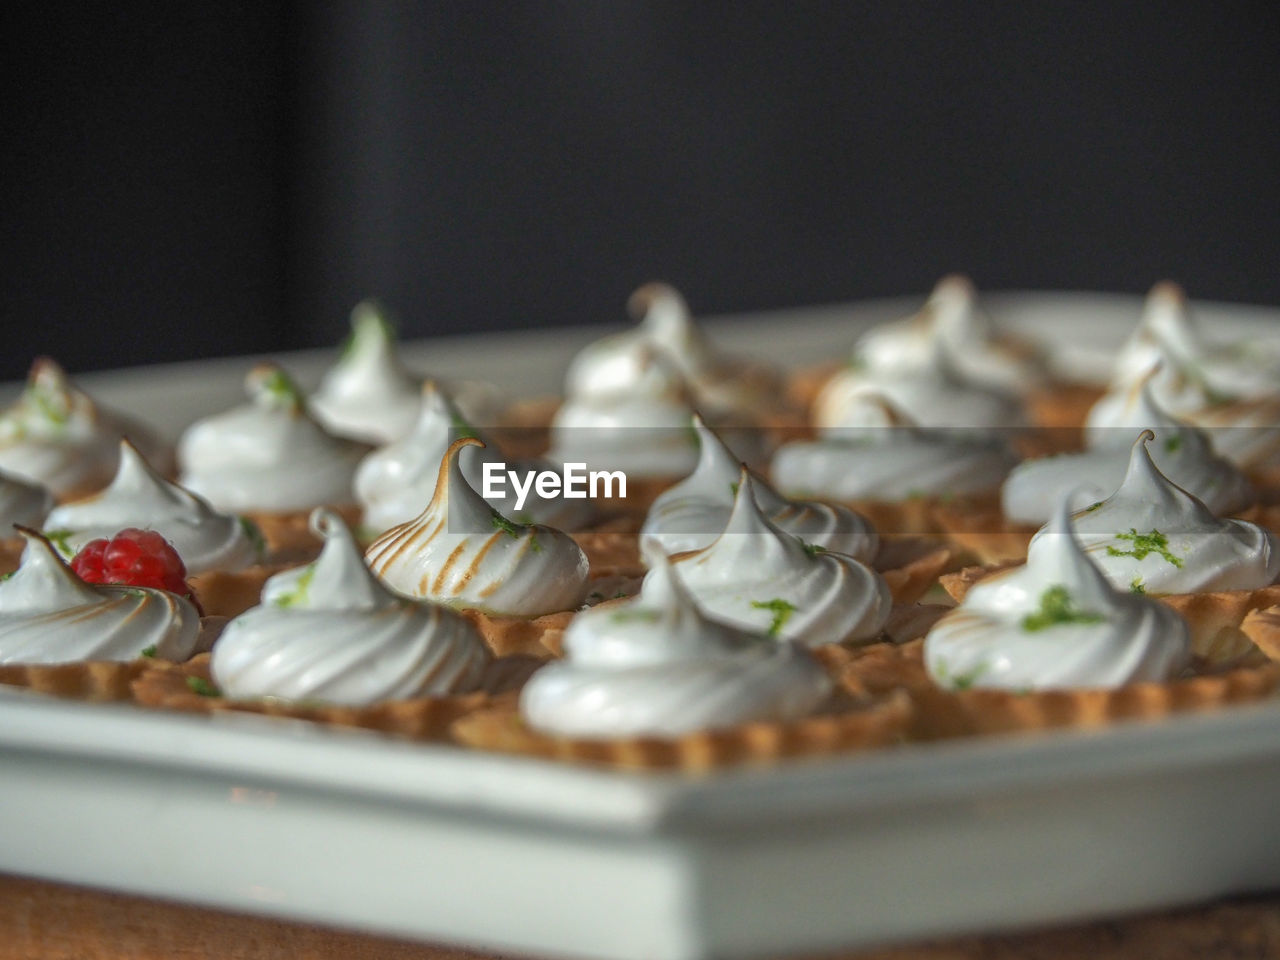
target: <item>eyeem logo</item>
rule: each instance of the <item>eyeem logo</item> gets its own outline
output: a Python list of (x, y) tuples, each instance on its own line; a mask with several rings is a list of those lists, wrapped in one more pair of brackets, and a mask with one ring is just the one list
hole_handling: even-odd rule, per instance
[(505, 499), (507, 495), (506, 487), (509, 482), (516, 496), (514, 509), (521, 511), (531, 490), (535, 490), (539, 497), (547, 499), (559, 497), (570, 499), (626, 498), (626, 477), (623, 471), (587, 471), (585, 462), (565, 462), (561, 470), (521, 471), (508, 470), (504, 462), (484, 462), (483, 469), (482, 496), (488, 500)]

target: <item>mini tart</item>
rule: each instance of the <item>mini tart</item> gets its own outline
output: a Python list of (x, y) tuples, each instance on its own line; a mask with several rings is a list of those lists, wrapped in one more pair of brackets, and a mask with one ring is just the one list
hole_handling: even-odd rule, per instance
[(1078, 448), (1083, 442), (1083, 428), (1088, 412), (1106, 392), (1104, 387), (1091, 384), (1063, 382), (1054, 382), (1032, 389), (1024, 398), (1030, 421), (1035, 425), (1051, 432), (1062, 449)]
[(1015, 523), (1006, 519), (1002, 512), (998, 495), (980, 498), (964, 497), (934, 504), (929, 516), (935, 527), (958, 551), (969, 554), (984, 566), (1024, 560), (1031, 540), (1038, 528), (1033, 525)]
[(180, 485), (222, 511), (241, 515), (256, 523), (267, 544), (268, 559), (276, 563), (313, 558), (320, 546), (309, 527), (310, 510), (320, 505), (338, 511), (346, 523), (360, 516), (352, 487), (357, 462), (368, 450), (367, 446), (331, 435), (313, 418), (300, 389), (280, 367), (266, 363), (255, 366), (245, 377), (245, 390), (251, 402), (199, 421), (189, 427), (179, 442)]
[(1280, 683), (1280, 666), (1270, 663), (1241, 667), (1224, 672), (1195, 675), (1164, 683), (1135, 683), (1112, 689), (1076, 689), (1017, 692), (989, 688), (948, 691), (936, 685), (929, 676), (923, 662), (923, 640), (917, 640), (903, 645), (879, 644), (860, 649), (845, 669), (848, 677), (872, 691), (903, 689), (914, 707), (909, 735), (912, 740), (931, 740), (964, 736), (997, 734), (1055, 728), (1094, 728), (1125, 720), (1154, 719), (1176, 713), (1218, 708), (1229, 704), (1261, 700), (1271, 695)]
[(205, 653), (183, 664), (149, 663), (131, 684), (132, 699), (141, 706), (195, 713), (215, 713), (230, 711), (304, 720), (338, 726), (363, 728), (410, 739), (434, 741), (446, 740), (449, 724), (473, 710), (501, 702), (505, 693), (523, 682), (539, 662), (530, 658), (513, 658), (491, 664), (486, 678), (488, 690), (463, 695), (387, 701), (367, 706), (352, 706), (292, 703), (276, 699), (234, 700), (221, 696), (212, 679), (209, 667), (209, 656)]
[(1000, 484), (1017, 459), (1006, 445), (987, 431), (967, 436), (960, 432), (922, 428), (887, 397), (871, 390), (862, 390), (850, 397), (846, 426), (812, 441), (785, 445), (775, 453), (770, 474), (774, 484), (786, 496), (840, 503), (865, 516), (882, 535), (937, 535), (940, 531), (933, 514), (936, 507), (959, 497), (980, 504), (998, 504)]
[[(1220, 666), (1255, 659), (1253, 641), (1243, 626), (1247, 617), (1255, 611), (1280, 604), (1280, 583), (1258, 589), (1169, 595), (1156, 598), (1182, 616), (1190, 627), (1193, 654), (1199, 663)], [(972, 586), (991, 576), (1018, 566), (1020, 561), (1010, 561), (998, 565), (965, 568), (959, 571), (942, 575), (939, 582), (948, 595), (958, 603), (962, 601)]]
[(129, 661), (88, 661), (53, 664), (0, 664), (0, 684), (28, 689), (41, 694), (90, 702), (126, 701), (132, 699), (131, 685), (145, 671), (154, 665), (154, 661), (144, 658)]
[(732, 728), (698, 732), (670, 738), (645, 736), (614, 739), (594, 739), (546, 735), (533, 730), (522, 720), (514, 704), (473, 712), (453, 723), (449, 731), (456, 742), (477, 749), (628, 770), (680, 769), (691, 773), (729, 766), (770, 764), (785, 759), (818, 756), (888, 746), (900, 742), (911, 725), (912, 709), (909, 698), (897, 690), (880, 697), (869, 695), (855, 683), (848, 680), (823, 711), (790, 723), (754, 722)]

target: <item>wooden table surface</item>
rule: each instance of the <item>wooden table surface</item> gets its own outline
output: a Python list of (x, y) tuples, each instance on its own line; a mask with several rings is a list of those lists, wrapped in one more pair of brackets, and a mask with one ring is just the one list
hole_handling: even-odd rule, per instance
[[(493, 960), (496, 955), (414, 944), (295, 923), (288, 923), (0, 875), (0, 960), (268, 960)], [(1228, 900), (1201, 907), (1029, 933), (939, 941), (840, 955), (839, 960), (1098, 960), (1206, 960), (1280, 957), (1280, 894)]]

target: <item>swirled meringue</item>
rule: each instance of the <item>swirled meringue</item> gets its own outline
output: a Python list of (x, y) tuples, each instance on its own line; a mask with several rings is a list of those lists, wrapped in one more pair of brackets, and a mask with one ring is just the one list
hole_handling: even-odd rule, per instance
[(686, 475), (696, 465), (697, 449), (689, 427), (694, 410), (681, 377), (652, 347), (635, 340), (635, 349), (600, 361), (602, 366), (611, 365), (625, 371), (612, 381), (600, 374), (574, 374), (578, 361), (570, 371), (568, 395), (552, 421), (551, 448), (545, 456), (555, 463), (584, 463), (589, 470), (621, 470), (629, 477), (670, 477)]
[(574, 618), (564, 636), (566, 659), (541, 668), (521, 692), (520, 711), (529, 726), (553, 734), (585, 737), (674, 736), (698, 730), (721, 728), (759, 720), (789, 721), (808, 715), (831, 694), (831, 682), (814, 658), (797, 643), (776, 641), (762, 634), (752, 634), (712, 621), (701, 613), (664, 555), (648, 554), (651, 570), (638, 597), (623, 604), (583, 611)]
[(0, 531), (9, 531), (15, 525), (37, 528), (41, 527), (53, 504), (52, 494), (40, 484), (30, 482), (0, 470)]
[(119, 440), (126, 435), (164, 470), (170, 465), (170, 451), (147, 428), (128, 418), (105, 409), (75, 387), (60, 366), (49, 357), (35, 359), (22, 394), (14, 404), (0, 414), (0, 467), (18, 478), (42, 484), (57, 497), (82, 495), (107, 485), (116, 470)]
[(483, 446), (477, 438), (465, 437), (452, 442), (441, 461), (432, 500), (418, 517), (388, 530), (365, 551), (371, 569), (389, 586), (407, 596), (430, 599), (456, 607), (471, 608), (502, 616), (532, 617), (575, 608), (583, 601), (588, 573), (588, 560), (574, 541), (558, 529), (538, 524), (520, 525), (502, 516), (469, 486), (459, 464), (459, 455), (468, 445)]
[[(448, 395), (430, 381), (424, 385), (416, 424), (407, 436), (369, 454), (361, 461), (355, 476), (355, 494), (363, 508), (364, 528), (377, 534), (417, 516), (432, 498), (441, 461), (451, 442), (461, 436), (474, 436), (486, 445), (465, 448), (459, 456), (462, 472), (473, 489), (483, 490), (484, 463), (499, 464), (522, 475), (551, 467), (544, 461), (521, 461), (508, 466), (481, 431), (470, 425)], [(540, 496), (532, 485), (517, 508), (517, 496), (509, 486), (504, 486), (506, 496), (487, 499), (491, 506), (510, 519), (523, 523), (544, 523), (564, 529), (576, 529), (593, 518), (595, 511), (588, 500)]]
[[(1156, 436), (1148, 429), (1134, 443), (1126, 475), (1115, 494), (1072, 516), (1076, 537), (1087, 554), (1116, 588), (1155, 594), (1257, 589), (1280, 579), (1280, 540), (1269, 531), (1243, 520), (1216, 518), (1203, 503), (1165, 477), (1154, 464), (1147, 446)], [(1055, 534), (1046, 527), (1032, 541)]]
[[(1242, 338), (1233, 342), (1210, 342), (1203, 337), (1191, 314), (1185, 292), (1177, 283), (1162, 281), (1154, 286), (1147, 296), (1138, 326), (1117, 355), (1112, 370), (1112, 387), (1121, 391), (1146, 376), (1161, 364), (1185, 370), (1210, 392), (1225, 398), (1251, 399), (1274, 394), (1280, 381), (1280, 339)], [(1168, 403), (1169, 397), (1159, 396), (1174, 413), (1181, 415), (1189, 411)]]
[[(671, 554), (703, 548), (711, 543), (724, 529), (733, 508), (742, 465), (710, 427), (695, 415), (692, 423), (700, 445), (699, 464), (687, 478), (660, 494), (650, 509), (640, 534), (641, 546), (651, 545)], [(755, 496), (761, 510), (778, 528), (824, 550), (846, 554), (868, 563), (875, 557), (880, 539), (869, 521), (848, 508), (812, 501), (787, 501), (763, 479), (753, 474)]]
[(875, 327), (858, 339), (853, 354), (864, 366), (875, 370), (913, 372), (931, 369), (938, 340), (943, 342), (956, 370), (965, 381), (987, 388), (1006, 392), (1023, 393), (1047, 380), (1048, 369), (1042, 352), (1034, 344), (993, 330), (989, 318), (978, 308), (976, 292), (971, 281), (963, 275), (953, 274), (942, 278), (936, 285), (923, 307), (917, 314)]
[(777, 638), (800, 641), (810, 646), (849, 641), (869, 641), (878, 636), (890, 613), (891, 599), (887, 584), (879, 574), (852, 557), (815, 548), (779, 528), (762, 514), (755, 495), (755, 480), (743, 468), (730, 517), (721, 535), (707, 547), (675, 557), (672, 563), (703, 610), (714, 619), (755, 632), (765, 632)]
[(355, 306), (351, 315), (351, 334), (338, 362), (326, 372), (310, 400), (311, 411), (319, 422), (332, 434), (370, 443), (388, 443), (404, 437), (412, 430), (419, 413), (420, 383), (400, 362), (395, 351), (395, 335), (382, 304), (366, 299)]
[(57, 663), (88, 660), (126, 661), (145, 655), (178, 662), (194, 654), (201, 630), (198, 610), (187, 600), (163, 590), (120, 586), (91, 585), (79, 579), (65, 564), (47, 540), (33, 531), (21, 528), (26, 544), (17, 572), (0, 583), (0, 663)]
[(1157, 467), (1172, 481), (1202, 501), (1214, 514), (1223, 515), (1243, 509), (1254, 501), (1254, 493), (1247, 479), (1225, 459), (1215, 455), (1205, 433), (1170, 416), (1156, 403), (1145, 381), (1132, 388), (1132, 402), (1117, 413), (1117, 419), (1104, 429), (1095, 424), (1085, 435), (1090, 448), (1083, 452), (1063, 454), (1024, 462), (1013, 470), (1001, 489), (1002, 508), (1006, 518), (1016, 523), (1037, 524), (1045, 522), (1068, 490), (1090, 484), (1101, 498), (1118, 487), (1128, 467), (1133, 439), (1141, 430), (1153, 429), (1157, 442), (1152, 455)]
[(122, 529), (132, 527), (155, 530), (173, 545), (191, 575), (211, 570), (236, 571), (262, 560), (258, 547), (239, 517), (217, 512), (201, 498), (168, 481), (155, 472), (129, 441), (121, 440), (118, 471), (109, 486), (91, 497), (58, 506), (48, 515), (47, 528), (67, 533), (61, 538), (73, 553), (95, 538), (111, 538)]
[(983, 493), (995, 491), (1018, 459), (1003, 441), (985, 431), (923, 429), (884, 396), (866, 388), (851, 396), (844, 429), (815, 441), (797, 441), (785, 444), (774, 455), (771, 474), (779, 489), (791, 496), (815, 496), (840, 500), (900, 501), (917, 496), (941, 496)]
[(677, 290), (662, 283), (651, 283), (637, 289), (628, 300), (628, 310), (638, 322), (637, 328), (603, 338), (587, 346), (574, 358), (567, 372), (565, 386), (568, 396), (596, 396), (618, 392), (632, 392), (649, 374), (641, 359), (650, 352), (659, 355), (689, 387), (695, 404), (712, 415), (729, 412), (750, 414), (773, 406), (780, 388), (776, 374), (767, 368), (717, 352), (694, 322), (686, 302)]
[(454, 611), (440, 605), (418, 602), (393, 594), (366, 568), (353, 535), (334, 512), (318, 508), (311, 515), (312, 529), (325, 540), (322, 552), (314, 563), (277, 574), (265, 583), (260, 604), (230, 621), (213, 649), (211, 675), (224, 693), (233, 698), (273, 697), (361, 705), (387, 700), (466, 693), (477, 689), (489, 657), (475, 626)]
[(282, 512), (309, 509), (318, 505), (344, 505), (353, 503), (352, 483), (358, 460), (367, 450), (365, 446), (329, 435), (309, 414), (300, 391), (282, 369), (272, 364), (260, 364), (248, 372), (244, 387), (252, 402), (192, 424), (179, 442), (180, 484), (220, 510)]
[(1015, 394), (971, 381), (961, 372), (956, 359), (956, 348), (943, 336), (933, 336), (926, 341), (927, 357), (914, 357), (910, 363), (884, 349), (874, 353), (882, 365), (873, 364), (867, 355), (856, 353), (851, 364), (828, 381), (814, 401), (811, 418), (822, 434), (835, 433), (857, 423), (862, 396), (868, 391), (882, 394), (917, 423), (928, 428), (956, 427), (972, 429), (1017, 427), (1024, 424), (1023, 406)]
[(1182, 420), (1205, 431), (1218, 454), (1245, 470), (1269, 468), (1280, 464), (1280, 389), (1268, 395), (1233, 398), (1212, 389), (1194, 368), (1179, 363), (1167, 348), (1160, 346), (1155, 367), (1143, 378), (1127, 385), (1115, 386), (1092, 407), (1086, 419), (1086, 435), (1091, 438), (1103, 435), (1119, 420), (1123, 420), (1134, 405), (1137, 392), (1145, 385), (1156, 402)]
[(1064, 498), (1049, 529), (1033, 543), (1026, 564), (988, 577), (971, 588), (960, 606), (940, 619), (924, 639), (924, 661), (931, 676), (940, 686), (956, 689), (972, 686), (1024, 690), (1063, 688), (1111, 688), (1135, 682), (1159, 682), (1175, 678), (1191, 662), (1188, 625), (1172, 609), (1141, 595), (1116, 591), (1085, 553), (1073, 532), (1069, 506)]

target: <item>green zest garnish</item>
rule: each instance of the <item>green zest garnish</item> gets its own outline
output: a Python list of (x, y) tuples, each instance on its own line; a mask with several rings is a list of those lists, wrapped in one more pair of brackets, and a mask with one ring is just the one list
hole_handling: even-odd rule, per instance
[(140, 656), (146, 658), (154, 658), (157, 653), (157, 645), (152, 645), (145, 648), (140, 652)]
[(60, 530), (51, 530), (43, 531), (43, 536), (53, 545), (60, 555), (67, 559), (74, 557), (75, 551), (70, 547), (69, 538), (73, 535), (74, 531), (62, 529)]
[(807, 555), (811, 558), (817, 557), (819, 555), (827, 552), (825, 548), (818, 544), (805, 542), (802, 541), (802, 546)]
[(250, 540), (256, 555), (260, 560), (266, 556), (267, 546), (265, 538), (257, 524), (248, 518), (240, 515), (237, 519), (246, 538)]
[(491, 518), (491, 523), (494, 528), (503, 532), (514, 539), (518, 539), (521, 535), (523, 529), (521, 525), (495, 511)]
[(603, 601), (605, 598), (603, 593), (599, 591), (593, 591), (587, 595), (586, 599), (588, 602), (593, 601)]
[(66, 402), (65, 394), (53, 393), (43, 389), (34, 389), (27, 393), (32, 403), (50, 423), (61, 426), (69, 422), (70, 418), (69, 406)]
[(1179, 450), (1182, 444), (1182, 436), (1179, 434), (1175, 434), (1166, 438), (1164, 442), (1164, 448), (1166, 452), (1173, 453)]
[(1059, 625), (1075, 623), (1080, 624), (1098, 623), (1104, 619), (1101, 615), (1074, 610), (1074, 603), (1066, 587), (1059, 585), (1054, 585), (1045, 590), (1040, 597), (1040, 609), (1023, 617), (1021, 624), (1023, 629), (1032, 632)]
[(1092, 512), (1098, 509), (1103, 505), (1103, 501), (1096, 501), (1086, 508), (1084, 512)]
[(941, 685), (957, 690), (965, 690), (971, 688), (988, 668), (988, 663), (979, 663), (966, 672), (959, 674), (952, 674), (944, 661), (936, 661), (934, 668), (935, 673)]
[(1129, 587), (1130, 593), (1141, 594), (1145, 594), (1146, 593), (1144, 581), (1140, 576), (1135, 576), (1131, 581)]
[(512, 520), (495, 511), (491, 518), (492, 526), (514, 539), (518, 539), (528, 533), (530, 550), (534, 553), (542, 552), (542, 546), (530, 524), (522, 524)]
[(1108, 556), (1131, 556), (1138, 560), (1142, 560), (1151, 553), (1156, 553), (1175, 567), (1181, 569), (1184, 561), (1169, 550), (1167, 537), (1154, 528), (1149, 533), (1141, 534), (1134, 528), (1130, 528), (1128, 533), (1116, 533), (1116, 539), (1131, 542), (1134, 547), (1130, 550), (1121, 550), (1113, 546), (1108, 546), (1107, 551)]
[(729, 485), (733, 497), (736, 498), (739, 490), (740, 485), (740, 481), (732, 481)]
[(771, 611), (773, 616), (767, 631), (768, 635), (772, 637), (779, 636), (783, 628), (791, 616), (798, 608), (790, 602), (780, 598), (776, 598), (766, 601), (751, 601), (751, 608)]
[(210, 682), (201, 677), (193, 676), (186, 677), (186, 685), (190, 691), (200, 696), (207, 697), (220, 697), (221, 695), (215, 686)]
[(474, 428), (470, 425), (459, 415), (455, 413), (451, 417), (451, 421), (454, 439), (466, 438), (469, 439), (479, 439), (478, 435)]
[(347, 360), (361, 342), (371, 339), (384, 340), (389, 343), (395, 341), (396, 337), (395, 327), (390, 321), (382, 304), (374, 300), (367, 300), (359, 303), (352, 311), (351, 328), (340, 349), (340, 360)]
[(6, 573), (0, 576), (0, 582), (6, 581), (10, 579), (15, 575), (17, 571), (15, 570)]
[(295, 588), (291, 593), (283, 594), (275, 598), (273, 602), (277, 606), (284, 608), (289, 608), (297, 605), (305, 601), (309, 586), (315, 574), (315, 563), (306, 567), (298, 577)]

